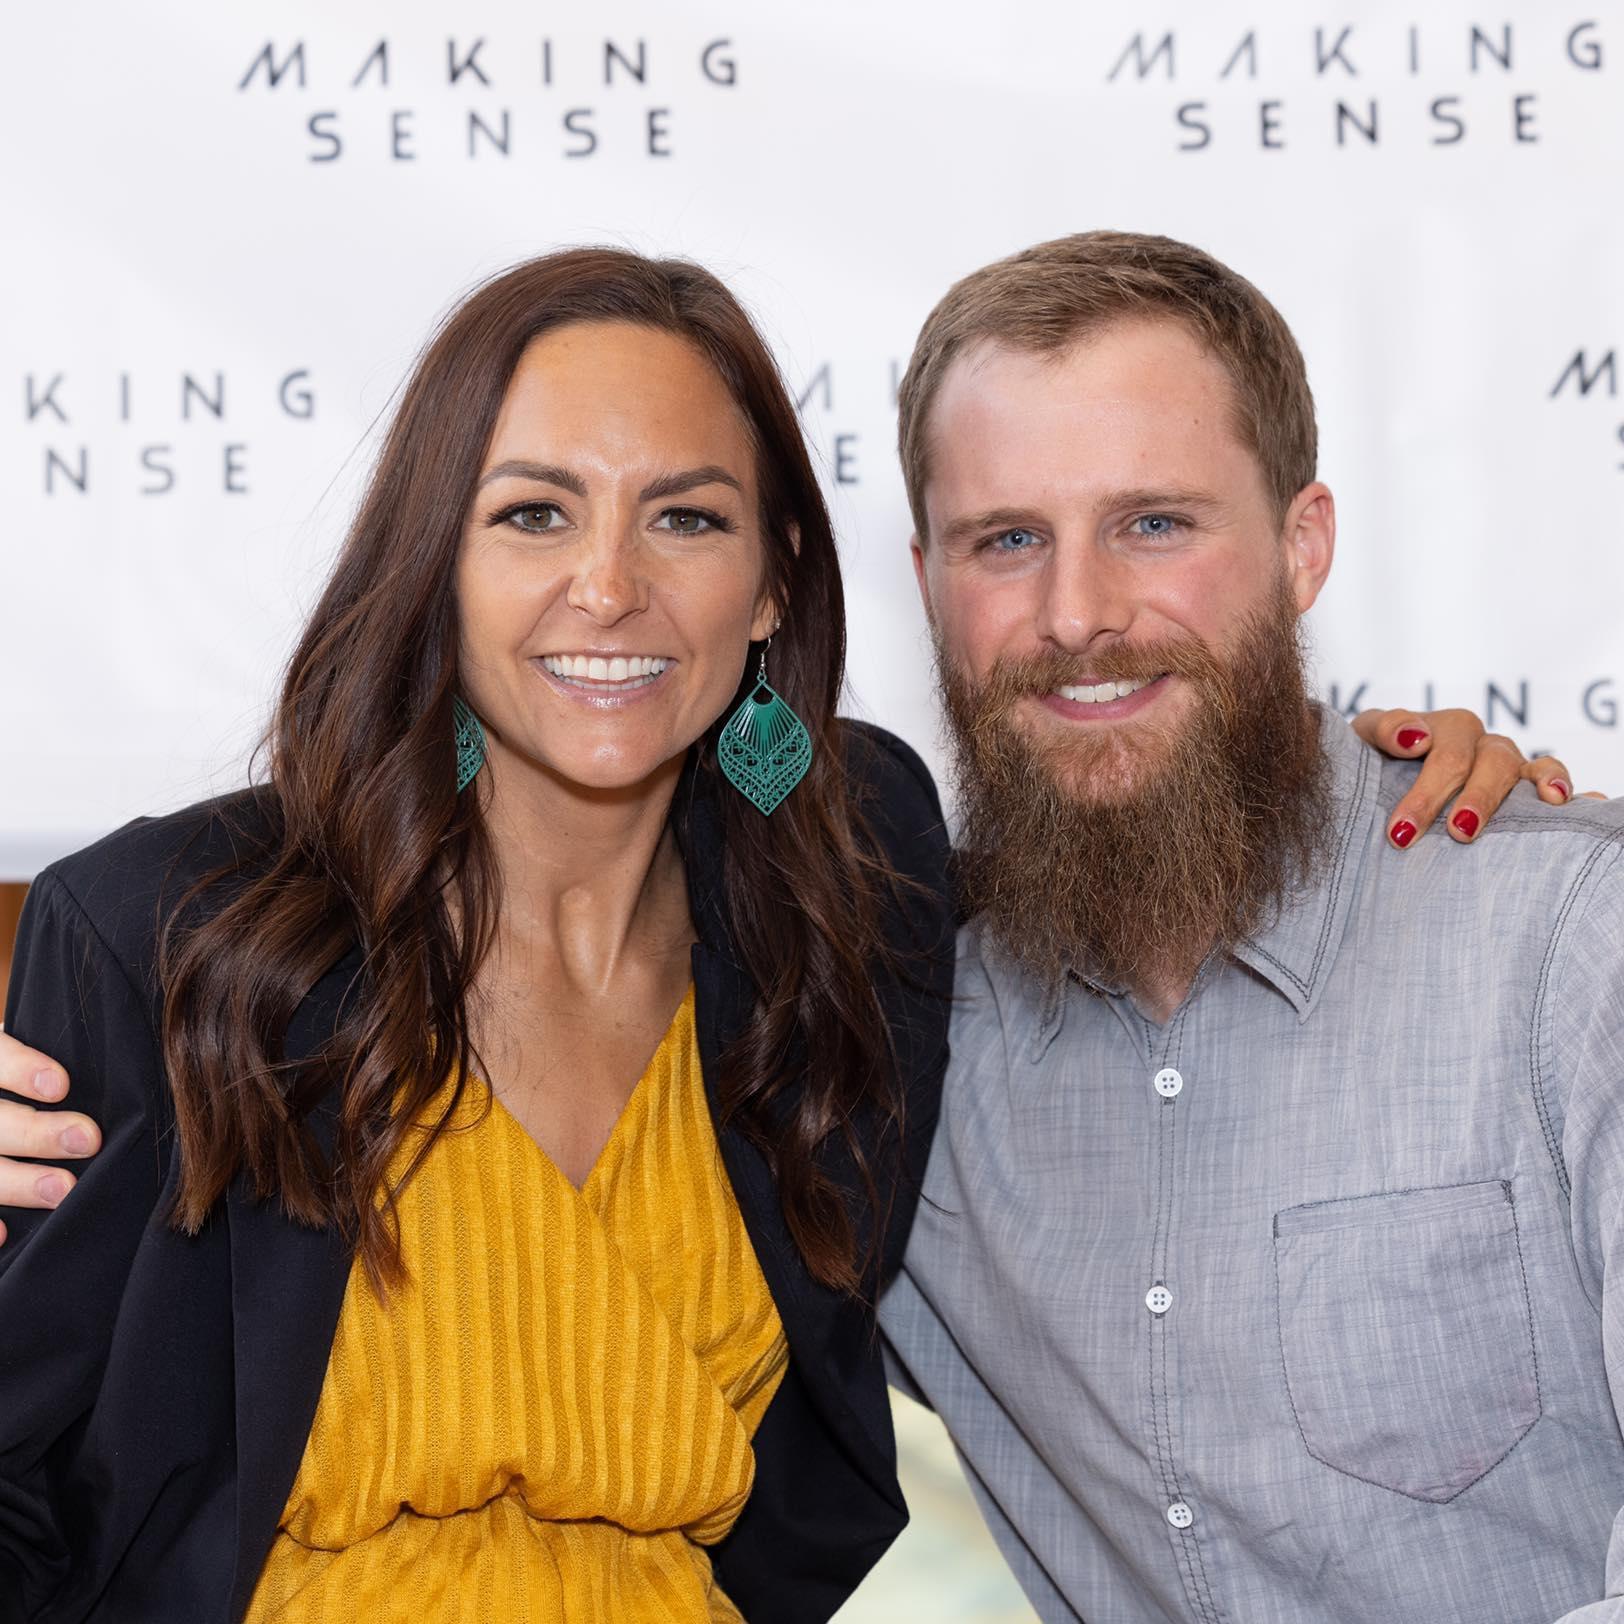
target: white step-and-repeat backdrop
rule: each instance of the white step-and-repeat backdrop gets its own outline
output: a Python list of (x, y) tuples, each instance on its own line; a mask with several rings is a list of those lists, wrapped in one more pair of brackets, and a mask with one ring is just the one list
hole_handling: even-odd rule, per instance
[(1269, 291), (1300, 335), (1322, 410), (1323, 472), (1341, 498), (1342, 553), (1315, 627), (1322, 683), (1341, 705), (1430, 700), (1476, 707), (1524, 743), (1564, 753), (1583, 783), (1624, 790), (1624, 5), (1618, 0), (1409, 1), (1179, 0), (1111, 7), (1066, 0), (820, 0), (596, 0), (591, 4), (75, 1), (13, 10), (0, 59), (0, 503), (0, 877), (17, 877), (141, 810), (168, 807), (239, 781), (290, 640), (344, 529), (383, 412), (434, 318), (484, 274), (555, 244), (604, 240), (704, 260), (745, 296), (778, 350), (822, 459), (850, 567), (852, 703), (935, 754), (936, 722), (893, 444), (893, 386), (923, 315), (952, 278), (1044, 236), (1104, 225), (1168, 232), (1207, 246)]

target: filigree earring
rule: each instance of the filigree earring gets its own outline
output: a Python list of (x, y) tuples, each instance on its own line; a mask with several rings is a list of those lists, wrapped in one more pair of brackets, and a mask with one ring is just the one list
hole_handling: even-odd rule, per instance
[(477, 775), (486, 760), (486, 741), (483, 729), (477, 717), (459, 696), (453, 699), (454, 737), (456, 752), (456, 790), (459, 795)]
[(770, 635), (762, 649), (755, 687), (724, 724), (718, 743), (718, 757), (722, 770), (732, 784), (764, 814), (771, 814), (804, 777), (812, 762), (813, 746), (808, 730), (790, 706), (766, 681), (766, 657), (772, 639)]

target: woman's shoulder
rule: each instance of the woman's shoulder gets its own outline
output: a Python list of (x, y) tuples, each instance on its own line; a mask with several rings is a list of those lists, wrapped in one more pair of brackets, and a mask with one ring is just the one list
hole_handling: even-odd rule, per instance
[(896, 735), (872, 723), (843, 717), (840, 724), (845, 753), (846, 770), (856, 808), (868, 823), (894, 869), (929, 884), (945, 883), (951, 846), (938, 792), (929, 769), (916, 751)]
[(845, 749), (847, 771), (857, 784), (882, 798), (932, 810), (940, 818), (940, 800), (933, 777), (920, 755), (897, 735), (871, 722), (845, 717), (837, 719)]
[(951, 967), (956, 920), (953, 891), (951, 843), (935, 782), (919, 754), (898, 736), (869, 722), (842, 718), (841, 723), (848, 776), (854, 804), (883, 861), (902, 885), (882, 888), (883, 932), (891, 949), (913, 960), (920, 954)]
[(42, 903), (54, 897), (67, 900), (113, 955), (131, 964), (147, 960), (164, 921), (193, 894), (199, 882), (215, 875), (245, 874), (263, 862), (279, 831), (274, 798), (266, 789), (246, 789), (162, 815), (138, 818), (86, 847), (52, 863), (36, 877), (33, 888)]

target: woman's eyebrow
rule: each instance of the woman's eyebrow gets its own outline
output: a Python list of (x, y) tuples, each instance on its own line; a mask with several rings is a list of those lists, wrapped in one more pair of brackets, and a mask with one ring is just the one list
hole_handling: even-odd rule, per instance
[(497, 465), (481, 476), (477, 489), (482, 489), (501, 478), (524, 478), (556, 486), (583, 498), (587, 495), (585, 480), (564, 467), (514, 459)]
[[(721, 484), (743, 493), (742, 481), (719, 465), (705, 465), (700, 467), (663, 474), (648, 483), (640, 492), (639, 500), (650, 501), (677, 495), (709, 484)], [(586, 483), (580, 476), (561, 466), (521, 460), (508, 460), (486, 471), (479, 481), (479, 489), (502, 478), (522, 478), (553, 485), (584, 498), (587, 494)]]
[(707, 465), (697, 468), (661, 475), (645, 486), (640, 493), (640, 501), (651, 501), (681, 494), (705, 485), (718, 484), (728, 486), (742, 494), (743, 487), (739, 480), (719, 465)]

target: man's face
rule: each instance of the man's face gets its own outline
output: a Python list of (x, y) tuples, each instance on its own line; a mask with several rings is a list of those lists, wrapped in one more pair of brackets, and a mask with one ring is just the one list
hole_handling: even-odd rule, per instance
[(1138, 319), (1114, 324), (1056, 355), (1042, 356), (988, 344), (964, 354), (950, 368), (930, 412), (931, 474), (924, 493), (929, 535), (915, 540), (915, 562), (924, 599), (946, 661), (972, 689), (1024, 665), (1037, 684), (1015, 700), (1007, 719), (1075, 796), (1104, 803), (1133, 799), (1197, 714), (1200, 673), (1235, 652), (1245, 629), (1284, 591), (1300, 615), (1313, 602), (1329, 568), (1334, 541), (1333, 499), (1323, 485), (1309, 485), (1278, 520), (1257, 461), (1231, 426), (1232, 385), (1222, 365), (1176, 320)]

